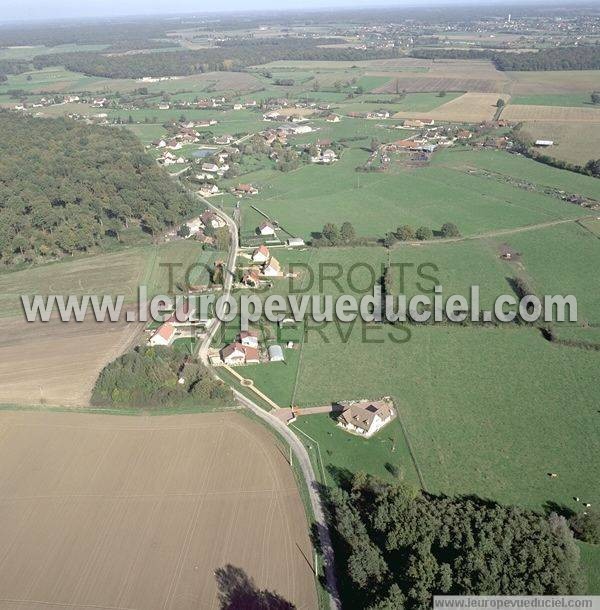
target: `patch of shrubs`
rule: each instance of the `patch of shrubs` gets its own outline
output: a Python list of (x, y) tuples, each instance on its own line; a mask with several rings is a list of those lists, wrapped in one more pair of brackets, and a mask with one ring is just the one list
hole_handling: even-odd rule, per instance
[(140, 347), (119, 357), (104, 368), (96, 382), (92, 395), (92, 404), (97, 406), (138, 407), (149, 409), (190, 405), (216, 406), (232, 404), (233, 400), (232, 392), (222, 381), (215, 379), (201, 363), (193, 361), (187, 361), (187, 357), (168, 347)]

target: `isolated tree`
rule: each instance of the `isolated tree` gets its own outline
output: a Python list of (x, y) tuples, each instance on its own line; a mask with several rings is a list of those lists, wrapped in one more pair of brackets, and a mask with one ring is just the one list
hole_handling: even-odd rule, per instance
[(378, 139), (374, 138), (371, 141), (370, 148), (372, 152), (376, 152), (381, 145), (381, 143)]
[(355, 230), (353, 226), (350, 222), (345, 222), (341, 225), (340, 234), (341, 240), (347, 243), (352, 242), (356, 239), (356, 234)]
[(433, 234), (432, 230), (428, 227), (424, 226), (420, 226), (416, 231), (415, 235), (417, 239), (423, 241), (427, 240), (431, 240), (433, 238)]
[(182, 224), (178, 231), (178, 235), (183, 238), (188, 238), (191, 232), (189, 226), (186, 224)]
[(504, 99), (500, 98), (497, 101), (496, 106), (497, 108), (501, 108), (505, 106), (505, 102)]
[(591, 93), (591, 102), (595, 105), (596, 105), (600, 104), (600, 91), (595, 91)]
[(409, 225), (402, 225), (397, 228), (395, 235), (398, 240), (403, 241), (409, 241), (415, 239), (415, 232), (414, 228)]
[(338, 228), (336, 224), (330, 223), (326, 223), (323, 228), (322, 232), (322, 236), (332, 245), (336, 245), (340, 239), (340, 233)]
[(454, 223), (448, 222), (442, 225), (441, 229), (441, 233), (442, 237), (448, 238), (453, 237), (457, 237), (461, 235), (458, 228)]

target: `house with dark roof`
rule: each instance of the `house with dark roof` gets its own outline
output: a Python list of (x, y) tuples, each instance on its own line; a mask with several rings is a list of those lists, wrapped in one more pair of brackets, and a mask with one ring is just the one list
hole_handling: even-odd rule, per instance
[(392, 402), (388, 399), (376, 401), (363, 401), (348, 403), (339, 403), (343, 410), (338, 419), (338, 425), (350, 432), (369, 438), (379, 430), (389, 423), (396, 415)]

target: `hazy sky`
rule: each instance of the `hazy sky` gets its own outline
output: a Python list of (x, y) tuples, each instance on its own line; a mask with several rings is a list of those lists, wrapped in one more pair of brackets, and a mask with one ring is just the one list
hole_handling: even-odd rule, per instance
[(199, 0), (28, 0), (0, 0), (0, 21), (79, 17), (131, 15), (148, 15), (205, 12), (241, 11), (271, 9), (321, 9), (331, 7), (392, 6), (421, 6), (431, 4), (439, 5), (444, 4), (483, 4), (475, 0), (434, 0), (430, 2), (422, 0), (362, 0), (358, 2), (350, 0), (240, 0), (215, 1)]

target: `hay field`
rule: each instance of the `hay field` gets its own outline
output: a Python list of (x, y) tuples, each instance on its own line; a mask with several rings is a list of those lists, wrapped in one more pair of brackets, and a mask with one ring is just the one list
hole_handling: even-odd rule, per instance
[(393, 93), (398, 89), (402, 91), (413, 92), (461, 91), (471, 91), (487, 93), (497, 91), (501, 91), (501, 85), (496, 81), (485, 79), (461, 78), (455, 78), (439, 76), (420, 76), (408, 77), (402, 76), (395, 79), (391, 82), (374, 90), (374, 93)]
[[(36, 412), (1, 412), (0, 417), (0, 458), (4, 466), (0, 475), (0, 534), (4, 542), (0, 568), (0, 609), (38, 610), (42, 608), (93, 608), (129, 610), (207, 610), (220, 608), (215, 571), (230, 564), (254, 580), (257, 587), (272, 590), (302, 609), (311, 610), (317, 607), (311, 548), (305, 514), (291, 470), (267, 431), (237, 413), (188, 415), (173, 417), (142, 417)], [(225, 577), (222, 590), (226, 592), (234, 583)]]
[(506, 77), (510, 79), (509, 92), (513, 95), (544, 94), (570, 94), (578, 92), (589, 93), (594, 90), (600, 89), (600, 70), (584, 70), (580, 71), (557, 71), (505, 72)]
[(215, 253), (202, 251), (199, 243), (188, 240), (137, 248), (38, 266), (25, 270), (0, 275), (0, 403), (21, 404), (37, 404), (41, 402), (53, 405), (82, 406), (88, 404), (91, 391), (99, 372), (109, 362), (143, 339), (141, 325), (122, 321), (97, 323), (90, 318), (80, 323), (73, 321), (65, 323), (53, 318), (50, 322), (27, 323), (22, 312), (20, 295), (62, 295), (66, 298), (70, 295), (123, 295), (126, 304), (131, 305), (137, 302), (137, 286), (147, 285), (149, 295), (169, 293), (169, 272), (164, 263), (179, 264), (173, 276), (174, 287), (182, 279), (190, 266), (195, 265), (190, 272), (191, 283), (204, 272), (204, 264), (213, 260)]
[[(439, 121), (462, 122), (478, 122), (492, 119), (496, 111), (496, 103), (499, 97), (497, 93), (485, 93), (469, 92), (448, 102), (431, 111), (425, 113), (421, 112), (398, 112), (392, 118), (431, 118)], [(501, 96), (506, 100), (507, 96)]]
[(595, 159), (600, 155), (598, 143), (600, 139), (600, 123), (571, 122), (563, 123), (535, 121), (526, 121), (523, 129), (535, 139), (550, 139), (554, 141), (554, 145), (546, 153), (559, 159), (579, 164), (584, 164), (591, 159)]
[(581, 123), (600, 123), (600, 108), (546, 106), (509, 104), (503, 111), (501, 118), (512, 121), (518, 121), (536, 122), (534, 121), (568, 123), (572, 122)]
[(141, 340), (143, 325), (135, 323), (98, 323), (90, 319), (80, 323), (74, 322), (64, 323), (56, 319), (46, 323), (28, 323), (22, 318), (2, 318), (0, 322), (0, 404), (37, 404), (42, 403), (52, 405), (79, 406), (87, 405), (96, 379), (104, 366)]

